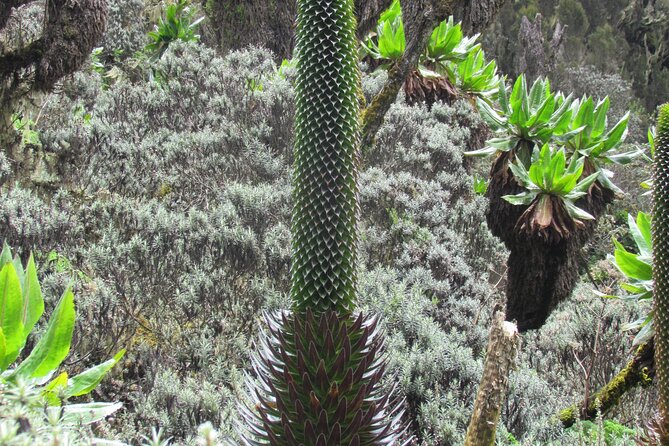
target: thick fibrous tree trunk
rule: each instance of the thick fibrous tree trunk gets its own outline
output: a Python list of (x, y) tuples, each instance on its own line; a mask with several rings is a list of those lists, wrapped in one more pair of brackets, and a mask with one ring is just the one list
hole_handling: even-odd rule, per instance
[[(265, 0), (204, 0), (205, 9), (210, 20), (210, 38), (214, 40), (214, 44), (220, 47), (222, 51), (236, 50), (249, 45), (255, 45), (265, 47), (273, 51), (279, 59), (290, 58), (294, 47), (294, 20), (297, 10), (297, 0), (277, 0), (272, 2)], [(380, 13), (391, 5), (392, 0), (356, 0), (355, 5), (355, 10), (358, 21), (357, 38), (362, 39), (375, 27)]]
[(42, 38), (44, 50), (37, 65), (35, 77), (35, 86), (42, 91), (49, 90), (60, 79), (80, 68), (106, 30), (107, 16), (107, 0), (49, 0), (47, 23)]
[(474, 405), (473, 411), (465, 439), (465, 446), (495, 446), (496, 431), (505, 397), (508, 389), (508, 383), (510, 371), (515, 365), (520, 339), (517, 328), (513, 323), (505, 322), (503, 312), (499, 311), (494, 315), (489, 338), (484, 369)]
[[(51, 0), (47, 3), (45, 27), (40, 38), (24, 47), (11, 49), (7, 52), (0, 54), (0, 87), (4, 104), (11, 95), (12, 99), (16, 98), (15, 92), (9, 90), (19, 90), (19, 84), (29, 84), (29, 88), (45, 91), (51, 88), (58, 80), (80, 68), (106, 30), (108, 8), (107, 0)], [(0, 31), (4, 27), (13, 7), (30, 2), (21, 0), (12, 0), (0, 10)]]
[(519, 230), (516, 224), (527, 207), (509, 204), (502, 196), (518, 194), (523, 190), (516, 182), (508, 168), (509, 158), (502, 154), (491, 167), (491, 180), (487, 193), (489, 205), (486, 215), (488, 226), (493, 234), (501, 239), (509, 250), (506, 292), (507, 298), (506, 319), (516, 321), (521, 332), (541, 327), (557, 304), (568, 298), (576, 285), (579, 271), (579, 254), (584, 245), (593, 235), (596, 225), (596, 220), (602, 213), (606, 205), (613, 200), (613, 193), (607, 189), (602, 189), (595, 185), (592, 194), (576, 204), (595, 217), (565, 237), (553, 237), (549, 238)]
[[(17, 178), (28, 184), (40, 155), (31, 149), (19, 145), (11, 121), (12, 114), (18, 101), (32, 92), (42, 92), (50, 90), (59, 80), (79, 69), (87, 59), (106, 29), (108, 9), (107, 0), (50, 0), (46, 2), (44, 28), (40, 37), (35, 40), (28, 42), (22, 47), (4, 49), (0, 56), (0, 107), (2, 115), (0, 129), (0, 147), (12, 165), (12, 177)], [(0, 8), (0, 33), (15, 33), (9, 20), (12, 14), (21, 12), (16, 7), (33, 2), (35, 0), (11, 0), (3, 2)]]
[(652, 340), (640, 346), (636, 351), (634, 356), (619, 373), (614, 376), (609, 382), (586, 401), (581, 404), (580, 409), (575, 405), (561, 411), (558, 416), (564, 427), (568, 428), (578, 420), (593, 420), (600, 414), (604, 416), (617, 405), (621, 397), (627, 392), (638, 386), (646, 386), (651, 384), (655, 375), (654, 350), (654, 341)]
[(204, 5), (209, 21), (204, 37), (224, 52), (239, 49), (251, 45), (265, 47), (273, 51), (279, 59), (287, 58), (291, 56), (294, 44), (295, 20), (297, 9), (297, 0), (278, 0), (274, 1), (260, 0), (203, 0)]
[(472, 0), (468, 1), (459, 1), (455, 3), (454, 14), (458, 19), (462, 21), (462, 29), (465, 34), (471, 35), (480, 32), (486, 28), (493, 20), (506, 0)]

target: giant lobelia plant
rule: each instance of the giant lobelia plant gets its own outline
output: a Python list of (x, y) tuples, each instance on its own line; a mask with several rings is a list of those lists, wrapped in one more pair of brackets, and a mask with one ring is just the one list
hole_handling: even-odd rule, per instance
[(241, 438), (244, 445), (309, 446), (344, 445), (395, 445), (405, 429), (400, 421), (403, 412), (401, 402), (381, 384), (384, 373), (383, 342), (375, 319), (355, 313), (357, 264), (358, 179), (359, 111), (358, 95), (360, 82), (356, 54), (355, 23), (352, 0), (299, 0), (298, 5), (297, 38), (296, 121), (292, 232), (291, 311), (266, 316), (268, 327), (266, 334), (261, 336), (253, 367), (260, 384), (250, 386), (255, 406), (241, 409), (247, 425), (241, 429)]
[(664, 104), (660, 109), (658, 120), (654, 159), (654, 172), (653, 217), (652, 221), (654, 266), (653, 270), (654, 288), (655, 362), (659, 393), (659, 416), (658, 427), (659, 445), (669, 445), (669, 104)]

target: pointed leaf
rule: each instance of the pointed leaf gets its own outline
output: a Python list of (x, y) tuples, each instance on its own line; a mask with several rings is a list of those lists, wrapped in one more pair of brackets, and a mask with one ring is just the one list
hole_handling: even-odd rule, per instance
[(114, 367), (123, 356), (127, 350), (123, 349), (112, 358), (103, 363), (89, 369), (71, 378), (65, 391), (65, 398), (84, 395), (90, 393), (100, 382), (109, 370)]
[[(650, 256), (652, 243), (650, 237), (650, 231), (646, 234), (644, 234), (631, 214), (628, 214), (628, 225), (631, 234), (639, 250), (641, 255), (648, 257)], [(641, 219), (643, 214), (641, 211), (636, 219)], [(648, 238), (645, 238), (647, 234)]]
[(27, 265), (23, 288), (23, 299), (22, 320), (24, 324), (24, 334), (23, 345), (36, 323), (44, 312), (44, 303), (33, 256), (31, 255)]
[(4, 242), (2, 251), (0, 253), (0, 267), (4, 266), (5, 264), (13, 262), (12, 261), (12, 255), (11, 250), (8, 245)]
[(21, 377), (33, 377), (37, 378), (45, 376), (56, 369), (66, 357), (69, 352), (74, 327), (75, 319), (74, 297), (72, 292), (69, 288), (63, 295), (50, 318), (45, 332), (29, 356), (19, 366), (12, 376)]
[(8, 368), (18, 356), (22, 345), (23, 337), (23, 325), (21, 317), (22, 303), (20, 283), (19, 278), (12, 263), (9, 262), (4, 265), (0, 271), (0, 328), (2, 328), (5, 341), (5, 352), (2, 358), (0, 358), (0, 369), (4, 370)]
[(529, 205), (537, 196), (536, 192), (527, 191), (516, 195), (508, 195), (502, 196), (503, 199), (514, 205)]
[(629, 112), (628, 111), (622, 119), (607, 133), (605, 142), (604, 143), (604, 152), (609, 150), (621, 143), (625, 139), (628, 129)]
[(629, 252), (614, 238), (615, 250), (614, 255), (616, 266), (628, 277), (640, 280), (652, 280), (652, 266), (646, 262), (640, 260), (638, 255)]
[(111, 415), (122, 407), (122, 403), (108, 403), (92, 402), (94, 403), (76, 404), (70, 404), (63, 406), (62, 423), (82, 424), (90, 424), (101, 420)]

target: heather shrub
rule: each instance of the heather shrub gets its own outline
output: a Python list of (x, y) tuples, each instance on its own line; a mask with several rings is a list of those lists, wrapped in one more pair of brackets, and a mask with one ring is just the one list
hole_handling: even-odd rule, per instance
[[(271, 53), (254, 48), (221, 56), (199, 44), (175, 42), (150, 68), (158, 77), (119, 80), (104, 90), (96, 73), (77, 73), (44, 107), (38, 128), (43, 147), (57, 158), (58, 188), (0, 190), (0, 237), (25, 252), (33, 249), (44, 264), (44, 286), (57, 289), (74, 277), (80, 317), (73, 360), (88, 364), (106, 357), (118, 344), (129, 348), (117, 377), (99, 388), (100, 395), (123, 400), (126, 407), (104, 429), (105, 436), (136, 442), (154, 426), (163, 426), (163, 438), (173, 437), (173, 444), (194, 444), (197, 425), (210, 420), (224, 435), (231, 433), (248, 357), (263, 309), (286, 308), (289, 280), (293, 91), (289, 81), (276, 75)], [(363, 156), (360, 174), (361, 238), (361, 308), (380, 313), (387, 338), (391, 377), (407, 400), (411, 430), (422, 446), (457, 445), (463, 438), (481, 371), (491, 311), (504, 285), (496, 282), (504, 273), (503, 250), (484, 224), (485, 199), (472, 191), (475, 168), (461, 153), (481, 147), (488, 129), (468, 101), (409, 107), (401, 94), (387, 115), (374, 144)], [(627, 340), (620, 337), (619, 326), (631, 319), (630, 310), (617, 304), (600, 313), (601, 301), (584, 291), (562, 306), (539, 333), (527, 335), (502, 420), (504, 428), (523, 444), (573, 444), (574, 434), (558, 427), (550, 417), (583, 395), (584, 380), (578, 363), (596, 358), (598, 367), (588, 383), (594, 389), (622, 362)], [(383, 75), (373, 74), (363, 78), (363, 89), (368, 98), (382, 86)], [(598, 357), (592, 353), (595, 333), (599, 333)]]
[[(45, 259), (52, 251), (72, 264), (72, 270), (84, 272), (77, 285), (84, 320), (75, 355), (86, 360), (98, 358), (119, 343), (131, 349), (121, 378), (102, 391), (121, 395), (134, 410), (119, 415), (116, 429), (121, 438), (138, 440), (151, 424), (162, 423), (166, 435), (187, 439), (199, 423), (208, 420), (224, 425), (219, 414), (236, 399), (217, 389), (232, 389), (229, 375), (244, 366), (258, 311), (267, 300), (278, 303), (285, 288), (288, 252), (289, 170), (291, 138), (292, 94), (285, 81), (264, 82), (274, 76), (274, 65), (266, 51), (252, 50), (220, 58), (202, 46), (175, 43), (154, 66), (162, 75), (162, 83), (121, 80), (103, 91), (95, 75), (79, 74), (58, 97), (46, 103), (40, 135), (46, 149), (58, 157), (57, 171), (63, 188), (58, 192), (5, 189), (0, 213), (6, 223), (0, 230), (2, 236), (23, 249), (34, 249)], [(168, 385), (180, 382), (171, 398), (180, 402), (167, 410), (160, 405)], [(262, 90), (248, 91), (247, 79), (258, 79), (265, 84)], [(46, 282), (62, 282), (63, 272), (52, 270)], [(268, 271), (278, 272), (277, 280), (269, 280)], [(216, 390), (216, 400), (206, 395)]]
[(107, 58), (122, 56), (124, 58), (131, 56), (137, 51), (141, 50), (147, 44), (147, 39), (146, 34), (148, 21), (145, 13), (146, 5), (143, 0), (113, 0), (109, 2), (109, 23), (105, 35), (98, 45), (104, 49), (104, 53)]

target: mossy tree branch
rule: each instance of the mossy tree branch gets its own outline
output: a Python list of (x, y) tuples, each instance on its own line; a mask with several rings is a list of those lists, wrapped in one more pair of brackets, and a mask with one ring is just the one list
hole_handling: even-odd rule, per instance
[(363, 112), (362, 149), (369, 147), (373, 142), (376, 134), (383, 123), (385, 115), (394, 101), (409, 73), (417, 64), (420, 55), (424, 50), (435, 27), (450, 15), (454, 15), (456, 20), (462, 20), (464, 28), (468, 33), (475, 33), (485, 28), (490, 23), (506, 0), (414, 0), (402, 2), (402, 13), (406, 38), (406, 47), (403, 57), (389, 70), (388, 79), (380, 92)]
[(647, 386), (651, 384), (655, 374), (654, 351), (654, 342), (652, 339), (640, 346), (636, 351), (633, 357), (620, 372), (613, 377), (608, 383), (581, 405), (581, 409), (574, 405), (559, 412), (558, 417), (564, 427), (570, 427), (578, 420), (594, 420), (597, 416), (598, 412), (604, 415), (617, 406), (620, 399), (624, 394), (638, 386)]
[(453, 0), (416, 0), (411, 2), (402, 2), (402, 13), (406, 38), (406, 45), (403, 57), (389, 70), (388, 79), (380, 92), (363, 112), (362, 146), (363, 150), (372, 144), (376, 134), (383, 123), (386, 114), (395, 99), (412, 68), (417, 65), (420, 55), (426, 47), (432, 32), (436, 26), (453, 12)]

